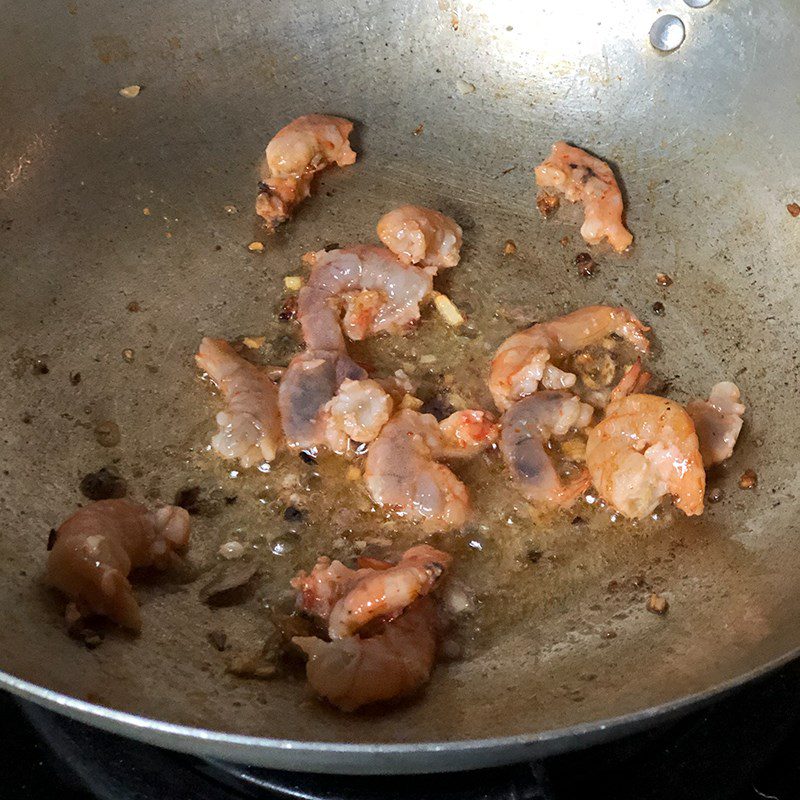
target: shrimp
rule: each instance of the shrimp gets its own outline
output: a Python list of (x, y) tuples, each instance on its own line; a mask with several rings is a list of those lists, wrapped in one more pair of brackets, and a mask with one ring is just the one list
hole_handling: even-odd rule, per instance
[(649, 343), (645, 335), (649, 328), (624, 307), (588, 306), (544, 323), (537, 324), (506, 339), (499, 347), (491, 365), (489, 387), (498, 408), (502, 411), (507, 410), (513, 402), (536, 391), (540, 384), (546, 389), (565, 389), (574, 386), (577, 379), (575, 375), (558, 369), (551, 361), (588, 346), (614, 333), (631, 343), (639, 352), (648, 353)]
[(651, 373), (643, 369), (641, 359), (636, 359), (638, 360), (628, 367), (621, 379), (611, 391), (609, 399), (613, 401), (634, 393), (642, 393), (652, 377)]
[(694, 424), (686, 410), (676, 402), (658, 396), (643, 394), (632, 394), (611, 402), (602, 421), (589, 432), (586, 450), (586, 462), (594, 484), (600, 496), (615, 509), (627, 517), (636, 519), (645, 517), (654, 510), (664, 495), (672, 494), (676, 506), (688, 515), (702, 515), (705, 484), (705, 474)]
[(515, 403), (504, 415), (501, 420), (502, 434), (500, 447), (506, 462), (527, 500), (563, 507), (571, 505), (592, 483), (588, 471), (584, 468), (566, 483), (560, 476), (545, 446), (552, 437), (566, 434), (571, 428), (584, 429), (589, 423), (593, 413), (593, 408), (579, 400), (576, 396), (564, 391), (540, 391)]
[(696, 400), (689, 403), (686, 409), (694, 421), (699, 441), (704, 464), (706, 468), (722, 462), (731, 456), (742, 426), (745, 407), (740, 401), (740, 391), (734, 383), (725, 381), (718, 383), (712, 387), (708, 400)]
[(278, 390), (264, 369), (252, 364), (237, 354), (226, 341), (206, 337), (202, 341), (195, 359), (199, 367), (204, 370), (218, 387), (226, 400), (226, 409), (217, 414), (216, 419), (219, 429), (212, 439), (212, 446), (218, 454), (227, 459), (238, 459), (243, 468), (274, 460), (282, 439), (280, 416), (278, 404)]
[(350, 147), (348, 139), (354, 125), (348, 120), (337, 117), (318, 115), (308, 115), (297, 118), (280, 130), (268, 144), (264, 163), (261, 172), (260, 192), (256, 202), (256, 213), (264, 219), (267, 228), (272, 229), (289, 218), (297, 205), (309, 196), (313, 175), (334, 163), (342, 167), (355, 164), (356, 154)]
[(544, 188), (554, 188), (561, 191), (569, 202), (582, 201), (585, 217), (580, 232), (587, 244), (599, 244), (605, 237), (617, 253), (628, 249), (634, 238), (622, 221), (624, 209), (622, 195), (613, 171), (605, 162), (578, 148), (559, 140), (553, 145), (551, 153), (535, 170), (536, 184)]
[(438, 635), (436, 610), (430, 598), (422, 597), (415, 602), (399, 617), (386, 624), (382, 632), (368, 638), (353, 636), (328, 642), (317, 637), (295, 637), (291, 640), (308, 656), (307, 677), (313, 689), (334, 706), (349, 712), (372, 703), (391, 700), (412, 694), (429, 680), (435, 660)]
[(441, 436), (441, 444), (440, 448), (443, 458), (456, 458), (469, 457), (485, 450), (493, 445), (497, 441), (499, 434), (499, 427), (494, 418), (488, 411), (470, 409), (455, 412), (439, 423), (439, 429)]
[(462, 242), (462, 229), (453, 219), (435, 210), (413, 205), (404, 205), (382, 216), (377, 225), (378, 238), (405, 264), (418, 264), (430, 268), (435, 274), (438, 269), (456, 266), (460, 259), (460, 250)]
[(348, 379), (359, 381), (366, 379), (366, 371), (351, 360), (343, 348), (339, 350), (307, 350), (293, 358), (286, 369), (278, 389), (278, 403), (287, 445), (294, 449), (313, 448), (325, 442), (327, 423), (324, 412), (326, 405), (333, 399), (342, 383)]
[(337, 393), (325, 406), (323, 411), (325, 420), (325, 442), (332, 451), (341, 454), (346, 453), (350, 440), (364, 444), (373, 441), (389, 419), (393, 405), (392, 399), (379, 383), (371, 379), (357, 380), (345, 379), (340, 386)]
[(474, 436), (473, 421), (467, 417), (465, 423), (471, 428), (463, 436), (464, 446), (460, 444), (457, 436), (451, 436), (453, 421), (445, 420), (443, 424), (446, 435), (434, 416), (403, 408), (392, 417), (371, 445), (366, 459), (365, 478), (369, 494), (376, 503), (389, 507), (411, 520), (424, 521), (428, 528), (442, 530), (462, 527), (467, 518), (469, 509), (469, 499), (466, 487), (448, 468), (435, 460), (455, 455), (469, 455), (482, 448), (491, 445), (496, 437), (496, 429), (487, 431), (483, 439), (474, 441), (468, 437)]
[[(350, 340), (360, 340), (380, 332), (396, 334), (406, 332), (420, 317), (419, 305), (432, 291), (432, 277), (420, 268), (402, 263), (386, 248), (366, 245), (357, 246), (312, 254), (309, 260), (313, 263), (311, 275), (298, 297), (298, 316), (306, 345), (309, 349), (339, 350), (345, 348), (342, 327)], [(340, 322), (341, 305), (345, 306), (344, 320)]]
[(418, 598), (428, 594), (433, 589), (452, 560), (449, 555), (428, 545), (418, 545), (407, 550), (397, 564), (386, 569), (359, 570), (351, 587), (335, 605), (330, 613), (328, 631), (331, 639), (339, 639), (354, 635), (357, 631), (376, 618), (381, 618), (388, 621), (398, 616)]
[(174, 506), (166, 506), (153, 511), (126, 499), (97, 501), (80, 509), (59, 526), (47, 563), (46, 582), (70, 597), (81, 615), (95, 614), (109, 617), (115, 622), (137, 633), (141, 627), (140, 611), (128, 577), (133, 568), (153, 566), (163, 569), (178, 557), (174, 553), (184, 548), (189, 541), (189, 516), (187, 510)]
[(318, 559), (310, 574), (302, 570), (291, 580), (290, 585), (298, 592), (297, 605), (298, 609), (327, 623), (333, 609), (336, 605), (350, 590), (359, 578), (372, 573), (372, 569), (352, 570), (341, 562), (323, 556)]

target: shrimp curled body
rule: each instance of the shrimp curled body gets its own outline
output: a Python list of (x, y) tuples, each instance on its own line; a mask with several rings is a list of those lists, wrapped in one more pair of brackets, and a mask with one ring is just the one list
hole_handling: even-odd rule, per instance
[(453, 219), (435, 210), (413, 205), (404, 205), (384, 215), (377, 224), (378, 238), (405, 264), (418, 264), (430, 268), (435, 272), (439, 269), (456, 266), (460, 259), (460, 250), (462, 242), (462, 229)]

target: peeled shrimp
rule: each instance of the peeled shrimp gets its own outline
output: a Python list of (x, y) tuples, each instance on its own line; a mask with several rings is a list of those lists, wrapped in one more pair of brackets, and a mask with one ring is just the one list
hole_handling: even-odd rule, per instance
[(226, 401), (226, 409), (218, 413), (216, 419), (219, 429), (212, 439), (212, 448), (224, 458), (235, 459), (245, 468), (273, 460), (276, 454), (282, 438), (280, 417), (278, 405), (278, 390), (264, 369), (252, 364), (237, 354), (226, 341), (205, 337), (195, 358), (199, 367), (204, 370), (219, 388)]
[(500, 345), (492, 363), (489, 381), (489, 386), (498, 409), (506, 411), (513, 402), (536, 391), (540, 385), (548, 389), (563, 389), (572, 387), (577, 379), (575, 375), (558, 369), (551, 361), (600, 341), (613, 333), (622, 337), (644, 354), (649, 350), (649, 342), (644, 334), (650, 329), (624, 307), (588, 306), (544, 323), (540, 323), (511, 336)]
[(98, 501), (79, 509), (60, 526), (48, 558), (46, 574), (46, 582), (65, 593), (73, 602), (81, 615), (95, 614), (109, 617), (118, 624), (138, 632), (141, 627), (141, 615), (128, 576), (133, 568), (153, 566), (163, 569), (176, 559), (175, 552), (185, 547), (189, 538), (189, 516), (187, 510), (174, 506), (166, 506), (153, 511), (126, 499)]
[[(358, 245), (328, 252), (320, 251), (311, 256), (313, 267), (308, 283), (300, 292), (298, 300), (298, 315), (306, 345), (310, 349), (340, 350), (345, 346), (342, 329), (351, 340), (360, 340), (379, 332), (404, 333), (420, 318), (419, 304), (432, 290), (432, 277), (421, 269), (401, 262), (387, 249), (374, 246)], [(345, 307), (344, 319), (340, 321), (341, 306)]]
[(353, 570), (337, 560), (321, 556), (310, 573), (301, 570), (291, 581), (291, 586), (298, 591), (297, 602), (298, 609), (327, 623), (334, 607), (350, 590), (359, 578), (372, 573), (372, 569)]
[(325, 405), (323, 412), (325, 423), (325, 442), (332, 451), (341, 454), (346, 452), (350, 441), (365, 443), (372, 442), (389, 419), (393, 405), (392, 399), (379, 383), (371, 379), (357, 380), (345, 379), (340, 385), (336, 395)]
[(540, 391), (517, 402), (506, 412), (501, 420), (502, 433), (500, 447), (504, 457), (516, 481), (526, 498), (532, 501), (563, 507), (569, 506), (592, 484), (588, 471), (584, 468), (567, 482), (560, 477), (545, 447), (552, 437), (566, 434), (571, 429), (584, 429), (589, 423), (593, 413), (593, 408), (579, 400), (576, 396), (564, 391)]
[(353, 636), (328, 642), (315, 637), (295, 637), (292, 641), (308, 655), (307, 676), (313, 689), (332, 704), (345, 711), (350, 711), (375, 702), (391, 700), (413, 693), (429, 680), (435, 659), (438, 633), (436, 611), (430, 598), (419, 598), (399, 617), (386, 624), (382, 632), (369, 638)]
[(349, 138), (353, 125), (350, 121), (337, 117), (318, 115), (308, 115), (297, 118), (280, 130), (268, 144), (261, 174), (261, 189), (256, 202), (256, 213), (264, 219), (267, 226), (272, 229), (289, 218), (295, 207), (310, 194), (310, 186), (314, 174), (335, 163), (342, 167), (355, 163), (356, 155), (349, 145)]
[(605, 418), (589, 432), (586, 450), (586, 461), (594, 484), (600, 496), (615, 509), (629, 518), (643, 518), (654, 510), (663, 496), (672, 494), (676, 506), (689, 516), (702, 514), (705, 483), (705, 474), (694, 424), (691, 418), (681, 405), (665, 398), (644, 394), (633, 394), (613, 401), (608, 406)]
[(378, 237), (403, 263), (420, 265), (432, 268), (434, 272), (441, 268), (453, 267), (459, 263), (462, 240), (462, 229), (454, 220), (435, 210), (413, 205), (404, 205), (384, 215), (377, 224)]
[(441, 435), (440, 452), (444, 458), (458, 458), (469, 457), (485, 450), (497, 441), (499, 434), (499, 427), (493, 416), (487, 411), (470, 409), (455, 412), (439, 423), (439, 431)]
[(345, 350), (307, 350), (291, 359), (278, 388), (278, 400), (284, 435), (288, 446), (292, 448), (313, 448), (325, 442), (327, 422), (323, 410), (332, 399), (345, 379), (360, 380), (367, 378), (365, 370), (351, 360)]
[(451, 562), (449, 555), (428, 545), (418, 545), (407, 550), (397, 564), (385, 569), (359, 570), (360, 576), (354, 575), (355, 581), (344, 596), (335, 604), (330, 615), (328, 629), (331, 639), (339, 639), (352, 636), (369, 622), (377, 618), (390, 620), (398, 616), (418, 598), (428, 594), (434, 587)]
[[(368, 491), (375, 502), (388, 507), (409, 519), (424, 521), (428, 528), (448, 529), (461, 527), (467, 519), (469, 504), (468, 492), (463, 483), (444, 465), (437, 463), (436, 459), (456, 455), (467, 455), (492, 444), (497, 436), (496, 428), (488, 429), (481, 441), (474, 441), (468, 446), (459, 446), (447, 420), (442, 422), (446, 436), (434, 416), (403, 408), (392, 417), (371, 445), (366, 459), (365, 478)], [(467, 440), (474, 435), (474, 431), (464, 435)], [(471, 429), (474, 422), (466, 419)]]
[(617, 252), (625, 251), (633, 241), (633, 236), (624, 225), (622, 219), (624, 209), (622, 195), (613, 172), (605, 162), (578, 148), (559, 140), (553, 145), (551, 153), (535, 170), (536, 184), (544, 188), (554, 188), (562, 192), (569, 202), (581, 201), (584, 206), (584, 222), (580, 231), (587, 244), (599, 244), (605, 237)]
[(733, 382), (719, 382), (713, 387), (707, 401), (697, 400), (690, 402), (686, 409), (694, 421), (699, 441), (704, 464), (706, 468), (724, 461), (731, 456), (742, 426), (742, 417), (746, 408), (740, 401), (740, 391)]

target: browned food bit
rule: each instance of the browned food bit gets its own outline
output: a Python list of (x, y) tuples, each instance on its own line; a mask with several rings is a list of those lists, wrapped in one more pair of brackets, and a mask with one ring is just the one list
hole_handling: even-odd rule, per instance
[(81, 382), (82, 377), (80, 372), (76, 372), (70, 374), (69, 378), (71, 385), (76, 386)]
[(664, 615), (668, 611), (669, 605), (668, 600), (664, 597), (653, 592), (647, 599), (646, 606), (647, 611), (659, 615)]
[(541, 215), (546, 218), (553, 214), (560, 207), (560, 198), (556, 195), (545, 192), (540, 192), (537, 197), (536, 204)]
[(597, 273), (598, 266), (589, 253), (584, 252), (578, 254), (573, 261), (578, 268), (579, 275), (583, 277), (592, 277)]
[(275, 665), (268, 660), (267, 648), (263, 645), (257, 648), (240, 651), (232, 654), (226, 668), (229, 673), (242, 678), (267, 679), (274, 677), (277, 671)]
[(225, 632), (219, 629), (215, 629), (208, 632), (207, 637), (208, 640), (215, 649), (221, 652), (225, 650), (227, 646), (227, 636)]
[(796, 218), (796, 217), (800, 216), (800, 206), (795, 201), (787, 205), (787, 209), (791, 216)]
[(652, 305), (652, 309), (655, 314), (662, 317), (665, 313), (665, 307), (663, 303), (659, 301), (657, 301)]
[(658, 285), (666, 287), (672, 285), (673, 281), (669, 275), (665, 273), (657, 273), (656, 280)]
[(97, 471), (86, 475), (82, 479), (79, 487), (82, 494), (89, 499), (95, 501), (122, 498), (127, 494), (127, 484), (117, 471), (112, 468), (103, 467)]
[(565, 234), (559, 241), (559, 242), (563, 248), (564, 247), (568, 246), (571, 240), (569, 236)]
[(715, 487), (708, 492), (707, 498), (709, 503), (716, 503), (720, 502), (723, 498), (723, 491), (719, 487)]
[(213, 605), (230, 603), (244, 599), (234, 591), (243, 588), (258, 573), (258, 565), (253, 561), (233, 560), (220, 563), (212, 572), (212, 578), (199, 591), (199, 596), (202, 601)]
[(297, 295), (291, 295), (285, 299), (278, 314), (278, 318), (282, 321), (288, 321), (296, 319), (298, 308), (298, 299)]
[(135, 353), (133, 349), (127, 348), (122, 351), (123, 360), (128, 363), (132, 363), (135, 357)]
[(121, 437), (120, 428), (114, 421), (106, 420), (97, 424), (94, 431), (96, 441), (103, 447), (113, 447), (119, 444)]
[(140, 303), (136, 301), (131, 301), (127, 306), (127, 310), (132, 313), (139, 313), (142, 309)]
[(254, 241), (249, 244), (247, 249), (252, 252), (257, 252), (259, 253), (264, 251), (265, 247), (263, 243), (258, 241)]
[(511, 239), (507, 239), (504, 244), (503, 249), (503, 255), (514, 255), (517, 251), (517, 246), (515, 242)]
[(751, 469), (747, 469), (741, 476), (739, 480), (739, 487), (742, 489), (747, 490), (757, 487), (758, 479), (756, 472)]
[(422, 134), (424, 130), (424, 123), (420, 123), (413, 131), (413, 135), (418, 136)]

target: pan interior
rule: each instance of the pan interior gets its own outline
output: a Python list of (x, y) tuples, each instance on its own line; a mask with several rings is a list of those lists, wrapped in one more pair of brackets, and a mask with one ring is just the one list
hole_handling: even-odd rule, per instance
[[(777, 1), (744, 10), (721, 0), (702, 10), (671, 3), (686, 23), (686, 42), (666, 57), (649, 47), (648, 32), (659, 11), (653, 2), (522, 4), (510, 2), (194, 3), (91, 2), (21, 4), (1, 34), (3, 135), (0, 141), (0, 344), (2, 439), (0, 668), (75, 697), (172, 722), (274, 738), (351, 742), (458, 740), (540, 732), (638, 710), (710, 688), (798, 647), (800, 557), (796, 546), (798, 273), (800, 221), (787, 214), (798, 173), (795, 149), (800, 65), (792, 55), (799, 7)], [(441, 665), (423, 696), (386, 714), (339, 715), (313, 700), (298, 677), (246, 681), (224, 672), (227, 657), (209, 645), (207, 633), (224, 629), (234, 648), (269, 637), (268, 605), (281, 604), (289, 574), (337, 544), (333, 515), (363, 502), (356, 485), (326, 494), (326, 479), (339, 467), (323, 459), (316, 468), (285, 458), (272, 473), (238, 474), (206, 452), (217, 402), (197, 379), (191, 359), (201, 335), (267, 337), (262, 359), (283, 364), (299, 347), (296, 329), (278, 319), (285, 275), (300, 273), (299, 255), (333, 242), (372, 241), (377, 217), (403, 201), (434, 206), (464, 226), (464, 258), (443, 284), (479, 336), (455, 335), (429, 312), (410, 340), (375, 342), (364, 350), (383, 366), (427, 352), (437, 355), (426, 380), (452, 373), (470, 402), (488, 402), (483, 381), (491, 352), (514, 328), (591, 303), (625, 304), (653, 326), (653, 366), (678, 401), (704, 394), (717, 380), (736, 380), (749, 409), (736, 455), (709, 480), (724, 496), (696, 520), (669, 515), (642, 526), (572, 525), (569, 518), (532, 522), (518, 496), (492, 489), (491, 466), (479, 460), (462, 474), (490, 488), (475, 495), (485, 523), (448, 542), (462, 560), (459, 577), (477, 593), (478, 609), (460, 643), (469, 657)], [(196, 484), (216, 500), (211, 515), (194, 516), (193, 543), (186, 573), (140, 586), (145, 629), (137, 641), (110, 630), (101, 646), (90, 650), (63, 635), (60, 602), (40, 585), (47, 535), (78, 503), (80, 477), (105, 465), (120, 470), (136, 497), (171, 501), (178, 490)], [(310, 202), (255, 255), (246, 246), (263, 235), (252, 213), (259, 155), (270, 136), (291, 118), (310, 111), (340, 114), (356, 121), (357, 165), (323, 175)], [(590, 281), (577, 275), (579, 210), (567, 207), (544, 223), (536, 212), (532, 169), (559, 137), (611, 159), (624, 182), (635, 248), (622, 257), (598, 248), (599, 271)], [(234, 538), (252, 543), (262, 572), (244, 604), (212, 610), (198, 600), (195, 576), (214, 565), (219, 544)], [(299, 532), (284, 517), (275, 492), (316, 497)], [(662, 619), (643, 607), (651, 587), (668, 596), (671, 610)], [(100, 446), (95, 426), (111, 419), (121, 430), (117, 447)], [(375, 515), (353, 533), (352, 540), (383, 534)], [(756, 489), (739, 490), (738, 477), (750, 467), (759, 475)], [(117, 94), (131, 83), (144, 87), (136, 99)], [(660, 271), (674, 279), (666, 289), (655, 282)], [(509, 238), (518, 252), (503, 256)]]

